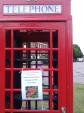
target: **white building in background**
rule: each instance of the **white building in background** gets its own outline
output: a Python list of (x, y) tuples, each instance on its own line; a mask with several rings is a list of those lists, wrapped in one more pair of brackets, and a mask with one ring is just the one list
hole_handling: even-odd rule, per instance
[(83, 62), (84, 60), (84, 58), (77, 58), (78, 63), (79, 62)]

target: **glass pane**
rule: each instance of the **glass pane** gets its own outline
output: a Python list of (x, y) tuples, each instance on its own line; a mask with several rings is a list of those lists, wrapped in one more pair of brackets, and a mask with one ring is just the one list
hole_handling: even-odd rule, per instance
[[(15, 31), (14, 32), (14, 47), (17, 48), (41, 48), (45, 49), (43, 48), (48, 48), (49, 46), (49, 33), (50, 35), (49, 31), (45, 30), (17, 30)], [(31, 68), (29, 67), (34, 68), (43, 68), (47, 67), (48, 69), (49, 65), (49, 52), (45, 50), (23, 50), (21, 51), (14, 51), (14, 67), (19, 68), (23, 68), (21, 67), (25, 68), (27, 67)]]
[(17, 30), (15, 31), (14, 32), (14, 47), (17, 48), (48, 48), (49, 46), (49, 35), (50, 35), (48, 30)]
[(31, 101), (31, 109), (35, 109), (35, 101)]
[(54, 31), (53, 34), (53, 48), (58, 48), (58, 31)]
[(49, 77), (43, 77), (42, 81), (43, 83), (43, 87), (45, 88), (49, 88)]
[(5, 108), (8, 109), (10, 108), (11, 103), (10, 102), (10, 97), (11, 99), (10, 95), (11, 96), (10, 92), (5, 92)]
[(6, 62), (5, 66), (7, 67), (5, 68), (10, 68), (11, 64), (11, 51), (6, 51), (5, 56), (6, 61), (4, 62)]
[(21, 72), (19, 71), (14, 71), (13, 82), (13, 84), (14, 88), (21, 88)]
[(10, 48), (11, 46), (11, 30), (7, 30), (6, 33), (6, 46), (5, 44), (6, 48)]
[(38, 101), (37, 106), (38, 106), (37, 109), (40, 110), (49, 110), (49, 101)]
[(41, 101), (37, 101), (37, 109), (44, 110), (49, 110), (50, 106), (49, 105), (50, 100), (48, 99), (50, 99), (50, 95), (49, 92), (44, 92), (43, 95), (43, 100)]
[(53, 88), (56, 89), (58, 88), (58, 72), (54, 71), (53, 74)]
[(53, 51), (53, 67), (56, 68), (58, 67), (58, 52), (57, 51)]
[(59, 93), (55, 92), (53, 94), (53, 108), (54, 110), (58, 110), (58, 94)]
[(44, 69), (42, 73), (43, 75), (44, 76), (48, 77), (49, 75), (49, 71), (44, 71)]
[(14, 92), (13, 97), (14, 104), (13, 102), (14, 109), (21, 109), (22, 105), (22, 99), (21, 92)]
[(5, 83), (5, 87), (8, 88), (12, 87), (11, 86), (11, 72), (10, 71), (6, 71)]
[(21, 68), (19, 67), (22, 67), (23, 60), (22, 57), (22, 51), (14, 51), (14, 65), (15, 69), (17, 67)]

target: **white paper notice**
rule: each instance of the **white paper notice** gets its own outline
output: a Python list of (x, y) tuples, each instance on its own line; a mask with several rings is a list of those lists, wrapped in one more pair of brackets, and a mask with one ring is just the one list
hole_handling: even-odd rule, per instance
[(42, 100), (43, 99), (42, 84), (42, 71), (40, 70), (24, 70), (23, 72), (22, 70), (21, 77), (21, 84), (22, 98), (24, 100)]

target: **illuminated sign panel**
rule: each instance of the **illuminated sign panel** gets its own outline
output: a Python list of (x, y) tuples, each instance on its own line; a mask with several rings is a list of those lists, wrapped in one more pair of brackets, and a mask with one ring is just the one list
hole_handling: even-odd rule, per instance
[(61, 12), (62, 8), (61, 7), (63, 6), (59, 5), (4, 5), (3, 8), (3, 14), (54, 14), (52, 13), (60, 14), (62, 11)]

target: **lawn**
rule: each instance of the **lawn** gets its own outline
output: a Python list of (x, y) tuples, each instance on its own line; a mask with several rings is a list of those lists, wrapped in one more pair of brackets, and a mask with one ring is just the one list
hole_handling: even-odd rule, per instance
[(74, 84), (74, 113), (84, 113), (84, 85), (80, 84)]

